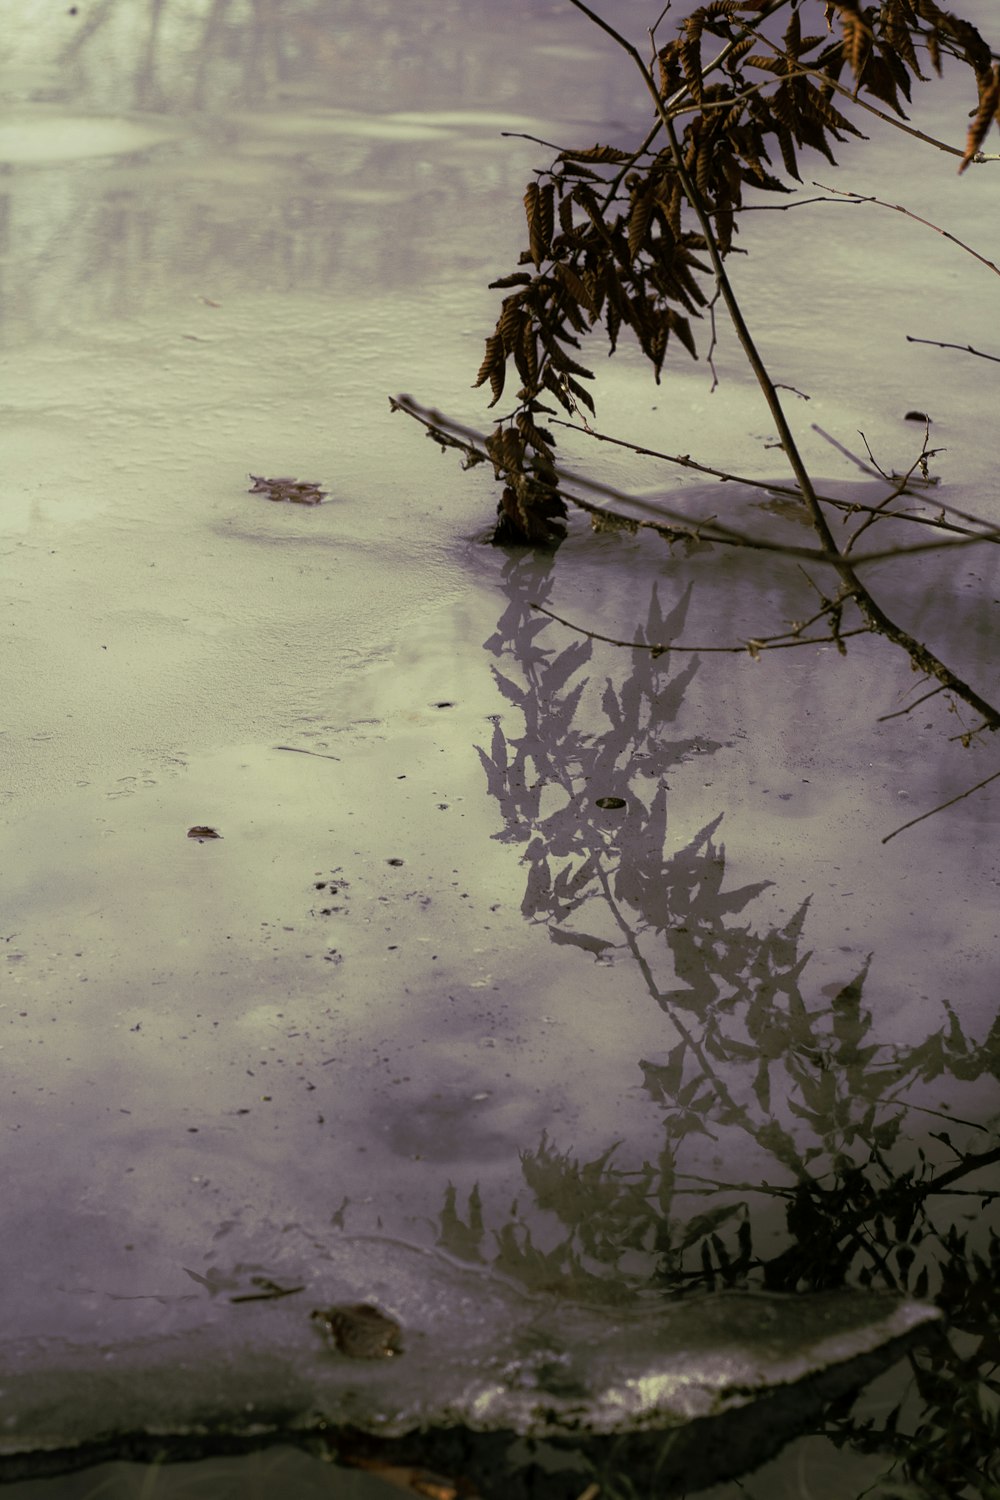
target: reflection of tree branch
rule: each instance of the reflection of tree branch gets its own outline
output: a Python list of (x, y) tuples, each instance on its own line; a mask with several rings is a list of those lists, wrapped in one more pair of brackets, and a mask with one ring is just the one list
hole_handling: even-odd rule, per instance
[(1000, 362), (1000, 356), (985, 353), (976, 349), (970, 345), (962, 345), (906, 335), (907, 342), (926, 344), (942, 348), (959, 350), (991, 361)]
[(905, 716), (923, 703), (945, 690), (942, 684), (924, 694), (902, 709), (893, 712), (879, 717), (876, 722), (884, 722), (899, 717)]
[[(609, 636), (570, 621), (539, 603), (532, 603), (532, 608), (587, 638), (630, 649), (648, 651), (654, 659), (667, 653), (710, 654), (731, 654), (742, 655), (748, 652), (755, 657), (762, 651), (801, 646), (835, 643), (849, 636), (871, 634), (866, 626), (821, 637), (799, 637), (794, 629), (787, 633), (792, 639), (782, 636), (753, 638), (742, 644), (724, 647), (626, 640)], [(814, 621), (809, 620), (798, 628), (805, 628)], [(812, 619), (820, 618), (824, 611)]]
[[(499, 1226), (486, 1228), (477, 1190), (469, 1200), (468, 1224), (457, 1214), (452, 1191), (441, 1217), (449, 1245), (532, 1288), (584, 1299), (627, 1301), (656, 1288), (675, 1297), (722, 1287), (766, 1287), (786, 1293), (860, 1284), (921, 1298), (935, 1293), (962, 1332), (994, 1328), (996, 1312), (983, 1304), (977, 1245), (950, 1225), (955, 1204), (990, 1203), (992, 1193), (966, 1184), (1000, 1159), (1000, 1148), (965, 1152), (957, 1132), (983, 1129), (950, 1110), (930, 1140), (950, 1154), (939, 1170), (900, 1133), (914, 1089), (947, 1074), (972, 1082), (992, 1068), (1000, 1027), (982, 1044), (969, 1044), (951, 1007), (944, 1027), (912, 1047), (878, 1043), (865, 993), (869, 961), (830, 1000), (810, 1005), (800, 984), (810, 955), (801, 951), (808, 900), (780, 927), (755, 933), (744, 915), (764, 885), (726, 889), (724, 847), (715, 842), (718, 818), (668, 854), (666, 770), (684, 755), (667, 737), (696, 664), (671, 676), (649, 647), (682, 633), (687, 600), (662, 617), (654, 596), (631, 658), (631, 671), (607, 682), (600, 700), (607, 726), (582, 735), (572, 721), (585, 693), (592, 692), (590, 639), (553, 652), (528, 600), (543, 597), (553, 575), (548, 560), (521, 557), (504, 566), (512, 599), (487, 647), (517, 664), (496, 673), (502, 691), (524, 717), (523, 736), (498, 723), (484, 766), (505, 820), (501, 838), (524, 845), (526, 917), (555, 931), (579, 922), (618, 963), (630, 961), (670, 1027), (669, 1051), (639, 1061), (644, 1089), (660, 1118), (663, 1146), (647, 1160), (620, 1166), (618, 1142), (587, 1161), (559, 1149), (546, 1135), (520, 1158), (530, 1208), (515, 1207)], [(711, 1179), (701, 1172), (700, 1146), (715, 1156), (728, 1131), (749, 1144), (777, 1166), (743, 1182)], [(938, 1349), (915, 1367), (925, 1384), (931, 1367), (977, 1393), (988, 1352), (959, 1354), (944, 1337)], [(827, 1424), (853, 1442), (866, 1442), (865, 1421), (837, 1413)], [(558, 788), (565, 805), (550, 813), (539, 801), (541, 782)], [(936, 1471), (931, 1443), (915, 1464)], [(545, 1232), (533, 1234), (535, 1212), (547, 1215)], [(601, 800), (615, 803), (614, 816), (599, 813)], [(670, 964), (673, 987), (663, 981), (660, 964)]]
[(888, 842), (899, 834), (955, 804), (985, 787), (1000, 776), (1000, 770), (985, 778), (971, 787), (898, 827), (880, 841), (884, 844)]

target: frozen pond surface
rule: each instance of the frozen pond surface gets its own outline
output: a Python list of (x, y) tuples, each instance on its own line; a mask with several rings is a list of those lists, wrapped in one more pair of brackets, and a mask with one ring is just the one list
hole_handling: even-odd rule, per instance
[[(52, 8), (18, 0), (4, 87), (6, 457), (0, 544), (6, 668), (0, 727), (4, 1112), (4, 1455), (76, 1444), (256, 1403), (286, 1435), (319, 1408), (391, 1436), (419, 1423), (611, 1431), (659, 1414), (707, 1417), (908, 1336), (926, 1314), (866, 1291), (941, 1300), (951, 1332), (850, 1402), (787, 1419), (812, 1428), (758, 1477), (710, 1493), (831, 1498), (879, 1487), (897, 1451), (880, 1429), (902, 1401), (899, 1431), (955, 1432), (954, 1494), (990, 1453), (987, 1387), (977, 1387), (997, 1164), (997, 784), (883, 845), (880, 837), (994, 770), (995, 747), (953, 738), (973, 722), (943, 699), (890, 719), (925, 688), (885, 642), (750, 658), (623, 651), (544, 619), (535, 603), (614, 639), (730, 645), (809, 614), (813, 597), (796, 564), (575, 529), (553, 559), (482, 546), (496, 494), (481, 468), (465, 474), (386, 403), (401, 390), (483, 426), (485, 401), (469, 390), (497, 304), (485, 283), (513, 266), (523, 237), (516, 204), (544, 148), (502, 130), (578, 146), (635, 136), (646, 120), (627, 65), (566, 5), (433, 1), (272, 8), (194, 0)], [(826, 205), (747, 218), (737, 282), (779, 379), (812, 397), (792, 410), (824, 491), (874, 504), (884, 492), (810, 427), (902, 469), (920, 448), (907, 409), (931, 412), (946, 503), (994, 515), (989, 367), (905, 335), (982, 345), (996, 280), (940, 237), (881, 209)], [(721, 327), (714, 395), (705, 366), (670, 362), (661, 388), (631, 349), (602, 369), (596, 392), (604, 431), (782, 483), (767, 414)], [(873, 569), (886, 604), (984, 694), (997, 699), (994, 552), (981, 548)], [(845, 152), (841, 186), (903, 202), (989, 255), (996, 179), (891, 139)], [(579, 439), (564, 451), (599, 479), (758, 528), (793, 528), (757, 490), (712, 486)], [(403, 1324), (406, 1355), (347, 1380), (309, 1311), (371, 1299)], [(927, 88), (920, 126), (961, 144), (967, 103), (955, 72)], [(314, 508), (249, 495), (249, 473), (318, 481), (330, 495)], [(786, 1349), (782, 1295), (842, 1288), (849, 1336), (821, 1299), (794, 1305), (799, 1348)], [(640, 36), (647, 6), (618, 6)]]

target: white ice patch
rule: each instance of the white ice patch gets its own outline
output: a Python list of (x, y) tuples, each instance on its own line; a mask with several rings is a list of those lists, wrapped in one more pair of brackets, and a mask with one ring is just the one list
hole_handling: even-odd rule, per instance
[(11, 164), (36, 165), (135, 153), (174, 138), (177, 130), (170, 125), (141, 124), (122, 118), (51, 115), (39, 110), (26, 110), (0, 125), (0, 161)]

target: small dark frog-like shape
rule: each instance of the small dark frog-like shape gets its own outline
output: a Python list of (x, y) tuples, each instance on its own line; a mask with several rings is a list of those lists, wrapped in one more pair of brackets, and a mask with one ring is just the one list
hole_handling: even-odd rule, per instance
[(336, 1305), (312, 1311), (311, 1318), (331, 1340), (338, 1351), (348, 1357), (366, 1359), (395, 1357), (403, 1352), (401, 1340), (402, 1328), (397, 1322), (372, 1304)]

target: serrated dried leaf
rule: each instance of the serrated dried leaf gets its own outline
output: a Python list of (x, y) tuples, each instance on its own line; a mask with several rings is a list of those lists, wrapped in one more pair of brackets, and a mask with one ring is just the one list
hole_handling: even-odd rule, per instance
[(643, 246), (646, 239), (655, 204), (654, 193), (647, 188), (643, 191), (633, 193), (628, 220), (628, 241), (629, 257), (632, 261)]
[(1000, 119), (1000, 64), (995, 64), (989, 76), (980, 82), (980, 98), (978, 108), (969, 128), (965, 150), (957, 172), (961, 175), (979, 151), (994, 119)]
[(490, 404), (495, 405), (503, 391), (505, 379), (505, 354), (502, 338), (498, 332), (486, 339), (486, 352), (472, 388), (476, 388), (489, 380), (493, 394), (493, 400)]
[(570, 376), (565, 376), (565, 387), (571, 392), (574, 397), (585, 405), (592, 414), (596, 414), (596, 408), (592, 397), (588, 391)]
[(554, 189), (550, 182), (541, 188), (536, 180), (528, 184), (523, 198), (529, 234), (530, 255), (536, 266), (540, 268), (542, 261), (549, 257), (551, 250), (551, 238), (553, 229)]
[(530, 285), (533, 279), (528, 273), (518, 272), (497, 279), (487, 284), (490, 289), (496, 289), (517, 286), (525, 286)]
[(501, 315), (497, 327), (505, 353), (509, 353), (520, 343), (522, 323), (524, 316), (520, 297), (512, 296), (503, 300)]
[[(583, 281), (571, 267), (562, 262), (556, 262), (553, 267), (556, 277), (578, 305), (584, 308), (592, 315), (596, 315), (596, 311), (587, 288)], [(570, 318), (579, 331), (585, 331), (585, 326)]]
[(598, 144), (591, 148), (580, 150), (562, 151), (556, 159), (561, 162), (577, 162), (622, 163), (632, 161), (633, 153), (606, 145)]
[(270, 478), (249, 474), (253, 482), (247, 493), (264, 493), (272, 502), (287, 502), (311, 506), (319, 504), (328, 494), (315, 483), (297, 480), (289, 476)]
[(699, 13), (697, 12), (685, 22), (686, 31), (679, 48), (679, 58), (684, 78), (693, 99), (700, 104), (703, 96), (703, 88), (700, 37), (700, 22)]

